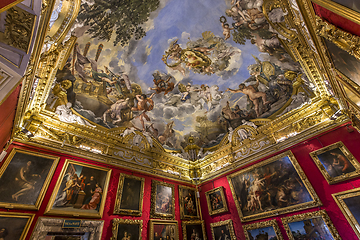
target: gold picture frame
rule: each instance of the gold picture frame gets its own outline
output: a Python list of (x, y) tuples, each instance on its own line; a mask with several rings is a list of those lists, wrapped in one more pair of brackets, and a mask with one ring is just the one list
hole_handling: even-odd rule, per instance
[[(213, 215), (223, 213), (228, 211), (227, 202), (225, 197), (223, 185), (219, 187), (215, 188), (206, 192), (205, 193), (207, 203), (209, 214), (209, 215)], [(216, 206), (213, 205), (216, 204)], [(219, 199), (220, 196), (220, 201)]]
[[(183, 221), (182, 224), (183, 236), (183, 240), (191, 240), (192, 234), (198, 234), (198, 237), (203, 240), (207, 240), (206, 234), (204, 221), (202, 220), (193, 220), (189, 221)], [(197, 232), (199, 232), (200, 229), (201, 231), (201, 235)], [(190, 238), (189, 236), (190, 234)], [(196, 237), (195, 238), (196, 240)]]
[[(291, 151), (287, 151), (280, 154), (243, 169), (227, 176), (235, 204), (242, 222), (246, 222), (266, 218), (280, 214), (283, 214), (315, 207), (322, 205), (322, 203)], [(296, 199), (289, 193), (285, 193), (284, 188), (296, 189), (302, 191), (302, 195), (297, 195), (302, 199)], [(282, 190), (279, 194), (279, 201), (270, 201)], [(263, 195), (257, 195), (260, 191)]]
[[(156, 240), (155, 235), (159, 236), (160, 234), (154, 230), (155, 225), (163, 225), (165, 229), (165, 233), (166, 235), (170, 235), (170, 240), (172, 236), (174, 239), (175, 240), (179, 240), (178, 223), (178, 221), (174, 220), (158, 220), (150, 219), (149, 224), (149, 240)], [(166, 239), (165, 235), (164, 237), (163, 235), (163, 239)]]
[[(260, 229), (263, 229), (263, 231), (269, 235), (270, 235), (267, 239), (270, 239), (270, 236), (271, 233), (275, 235), (277, 239), (278, 240), (283, 240), (283, 235), (282, 237), (281, 232), (276, 220), (274, 219), (272, 220), (254, 223), (253, 224), (243, 225), (243, 229), (245, 234), (246, 240), (257, 239), (255, 236), (250, 237), (250, 235), (249, 231), (260, 231)], [(270, 229), (265, 229), (268, 228)], [(272, 228), (272, 232), (271, 230)]]
[[(321, 172), (322, 174), (329, 184), (333, 184), (350, 179), (351, 179), (360, 175), (360, 164), (351, 153), (341, 141), (312, 152), (311, 151), (310, 155)], [(343, 163), (343, 165), (339, 164)]]
[(179, 195), (180, 215), (181, 219), (198, 219), (199, 217), (199, 202), (197, 197), (196, 196), (196, 192), (197, 192), (196, 188), (195, 188), (184, 186), (179, 185)]
[[(45, 211), (45, 214), (80, 217), (101, 218), (103, 214), (108, 187), (112, 170), (111, 169), (77, 161), (66, 159), (65, 163), (55, 186), (55, 187)], [(86, 191), (86, 188), (78, 192), (84, 197), (77, 197), (76, 203), (68, 205), (69, 194), (66, 189), (70, 190), (69, 186), (74, 185), (73, 177), (79, 172), (79, 177), (84, 174), (84, 170), (90, 179), (89, 183), (84, 182), (85, 187), (90, 183), (94, 186)], [(90, 201), (86, 201), (89, 200), (88, 194), (90, 197)], [(88, 191), (91, 193), (84, 193)], [(94, 175), (97, 176), (95, 179)]]
[[(35, 214), (24, 213), (8, 212), (1, 212), (0, 215), (0, 222), (1, 226), (0, 231), (4, 232), (5, 231), (7, 232), (5, 237), (4, 235), (2, 236), (10, 239), (14, 239), (25, 240), (28, 232), (30, 228), (32, 222), (35, 216)], [(20, 237), (18, 232), (14, 233), (15, 230), (16, 231), (18, 231), (18, 228), (23, 226), (23, 230), (21, 232)], [(19, 220), (20, 218), (23, 219), (23, 223), (16, 223), (16, 220)], [(13, 228), (14, 232), (10, 229)], [(15, 236), (13, 235), (18, 234)]]
[[(0, 191), (0, 207), (33, 210), (39, 210), (47, 189), (49, 185), (59, 161), (59, 157), (54, 156), (22, 149), (13, 148), (1, 167), (0, 172), (0, 186), (2, 185), (7, 186), (1, 191), (7, 191), (4, 193)], [(22, 168), (18, 169), (19, 164)], [(24, 195), (30, 192), (31, 194)], [(43, 176), (45, 171), (45, 177)]]
[[(142, 216), (143, 203), (144, 187), (145, 178), (125, 174), (121, 172), (119, 179), (118, 189), (116, 197), (114, 210), (114, 214), (128, 215), (137, 216)], [(124, 193), (127, 197), (132, 199), (126, 199), (129, 201), (134, 201), (131, 206), (127, 206), (122, 202)], [(134, 209), (136, 204), (138, 208), (137, 210)], [(124, 190), (126, 184), (128, 188)], [(136, 198), (138, 198), (138, 205), (137, 202)], [(136, 193), (133, 192), (136, 191)]]
[[(353, 189), (333, 194), (332, 195), (335, 201), (351, 226), (359, 239), (360, 237), (360, 219), (359, 221), (357, 220), (359, 211), (355, 216), (353, 212), (355, 211), (354, 207), (357, 207), (360, 199), (360, 188), (355, 188), (357, 189)], [(352, 204), (353, 206), (349, 205)]]
[(175, 198), (174, 196), (175, 186), (172, 184), (167, 183), (155, 180), (152, 180), (151, 203), (151, 212), (150, 216), (153, 218), (170, 219), (174, 219), (175, 217)]
[[(110, 240), (124, 239), (122, 238), (124, 237), (128, 238), (130, 233), (131, 240), (132, 239), (137, 240), (141, 240), (142, 238), (142, 232), (143, 224), (143, 220), (122, 219), (117, 218), (116, 218), (112, 220), (112, 236)], [(124, 234), (126, 232), (127, 234), (122, 237), (119, 234), (119, 226), (122, 225), (127, 225), (124, 230)], [(138, 235), (138, 238), (134, 237), (136, 238), (132, 237), (136, 234)], [(135, 225), (137, 225), (137, 231)]]
[[(214, 223), (210, 223), (211, 231), (213, 240), (214, 239), (220, 239), (218, 238), (222, 235), (226, 235), (228, 236), (228, 239), (234, 240), (238, 239), (236, 238), (232, 222), (231, 218), (227, 220)], [(224, 239), (227, 239), (225, 236), (224, 237)]]
[[(335, 240), (341, 240), (341, 238), (332, 222), (331, 221), (325, 210), (321, 210), (313, 212), (309, 212), (297, 215), (281, 218), (283, 225), (290, 240), (295, 240), (292, 232), (297, 232), (298, 228), (294, 224), (294, 229), (290, 226), (292, 223), (297, 224), (297, 222), (303, 221), (303, 231), (306, 235), (305, 227), (309, 228), (313, 228), (319, 234), (326, 239), (331, 239), (329, 235)], [(297, 234), (301, 234), (300, 229)], [(318, 220), (314, 221), (316, 217)], [(324, 223), (326, 226), (325, 228)]]

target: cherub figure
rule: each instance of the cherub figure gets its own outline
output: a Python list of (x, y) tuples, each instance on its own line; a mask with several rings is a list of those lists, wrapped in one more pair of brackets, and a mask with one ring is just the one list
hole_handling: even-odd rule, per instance
[(233, 26), (231, 29), (228, 23), (221, 23), (222, 25), (223, 30), (223, 34), (225, 39), (226, 40), (230, 38), (231, 30), (234, 30)]
[(155, 87), (149, 87), (149, 90), (155, 90), (156, 92), (156, 94), (161, 94), (159, 93), (164, 92), (164, 96), (165, 95), (173, 90), (175, 85), (173, 82), (170, 82), (171, 77), (172, 78), (171, 74), (165, 81), (159, 72), (158, 70), (157, 72), (153, 74), (154, 79), (153, 80)]

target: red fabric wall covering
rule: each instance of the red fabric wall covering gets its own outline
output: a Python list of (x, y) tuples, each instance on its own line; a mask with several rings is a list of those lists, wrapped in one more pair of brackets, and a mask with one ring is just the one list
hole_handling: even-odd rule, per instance
[(14, 118), (15, 116), (19, 93), (21, 88), (20, 84), (0, 106), (0, 151), (3, 151), (2, 150), (6, 144), (10, 139)]
[(18, 0), (1, 0), (0, 3), (0, 10), (4, 8), (10, 4), (14, 3)]
[[(315, 211), (319, 209), (325, 209), (342, 238), (347, 240), (358, 239), (351, 227), (333, 199), (331, 194), (360, 187), (360, 177), (336, 184), (329, 185), (313, 161), (309, 154), (311, 152), (341, 140), (358, 161), (360, 158), (360, 150), (359, 148), (360, 134), (355, 130), (349, 133), (345, 124), (339, 128), (334, 129), (320, 136), (311, 139), (290, 148), (284, 150), (280, 152), (291, 150), (305, 173), (323, 204), (323, 206), (302, 211), (281, 215), (274, 217), (277, 221), (281, 230), (284, 239), (288, 239), (285, 231), (281, 223), (281, 218), (287, 216), (299, 214), (304, 212)], [(206, 223), (206, 230), (209, 238), (211, 239), (211, 234), (210, 223), (231, 219), (233, 220), (234, 228), (237, 239), (245, 239), (245, 237), (233, 197), (226, 176), (221, 177), (203, 184), (199, 186), (200, 196), (203, 218)], [(226, 213), (211, 216), (209, 215), (206, 201), (205, 192), (223, 185), (228, 205), (229, 211)], [(263, 221), (270, 220), (270, 218), (258, 220)], [(256, 162), (256, 163), (271, 157), (270, 156)], [(232, 172), (235, 172), (243, 168), (240, 168)], [(244, 224), (255, 223), (253, 222), (244, 223)], [(354, 130), (351, 126), (348, 128)]]
[[(108, 164), (99, 163), (89, 160), (47, 150), (33, 147), (18, 143), (13, 143), (9, 148), (7, 152), (10, 153), (11, 149), (15, 147), (21, 149), (25, 149), (33, 151), (39, 151), (42, 153), (52, 155), (59, 156), (60, 160), (45, 196), (39, 211), (9, 210), (11, 212), (22, 212), (35, 213), (36, 215), (30, 229), (26, 239), (29, 239), (39, 217), (43, 216), (47, 205), (66, 159), (72, 159), (80, 162), (84, 162), (100, 166), (111, 168), (112, 170), (103, 216), (101, 220), (105, 220), (102, 237), (103, 240), (109, 240), (112, 235), (112, 224), (111, 220), (115, 218), (134, 219), (143, 220), (142, 239), (148, 239), (148, 234), (149, 230), (148, 228), (150, 216), (151, 185), (151, 180), (153, 179), (170, 183), (175, 185), (175, 220), (177, 220), (179, 224), (179, 235), (182, 240), (182, 232), (180, 216), (178, 185), (192, 186), (186, 184), (154, 176), (152, 176), (136, 172), (107, 165)], [(143, 206), (143, 212), (141, 217), (137, 217), (118, 215), (113, 215), (114, 206), (117, 192), (120, 172), (130, 175), (140, 176), (145, 178)], [(44, 215), (48, 217), (67, 218), (62, 216)], [(7, 209), (0, 209), (0, 211), (7, 211)], [(75, 218), (70, 216), (69, 216), (69, 218)]]
[(357, 24), (329, 10), (314, 3), (313, 4), (314, 10), (316, 14), (328, 22), (347, 32), (360, 36), (360, 25)]

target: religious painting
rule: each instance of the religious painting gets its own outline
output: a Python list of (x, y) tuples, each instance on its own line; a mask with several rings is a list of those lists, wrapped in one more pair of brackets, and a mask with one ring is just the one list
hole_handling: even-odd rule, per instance
[(222, 221), (214, 223), (210, 223), (211, 230), (212, 234), (212, 238), (217, 240), (219, 239), (223, 240), (222, 239), (236, 240), (237, 239), (233, 228), (232, 220), (230, 219), (228, 220)]
[(152, 180), (151, 204), (151, 217), (155, 218), (174, 219), (175, 217), (175, 200), (174, 196), (175, 186), (172, 184), (154, 180)]
[(120, 175), (117, 195), (116, 198), (114, 210), (114, 214), (130, 215), (137, 216), (141, 216), (142, 214), (143, 199), (144, 189), (144, 185), (145, 179), (143, 178), (131, 175), (127, 175), (122, 173)]
[(236, 206), (242, 222), (245, 222), (300, 210), (314, 207), (322, 204), (291, 151), (288, 151), (239, 171), (232, 174), (227, 177)]
[(338, 142), (320, 149), (310, 153), (310, 155), (329, 184), (332, 184), (350, 179), (360, 175), (360, 165), (358, 161), (354, 157), (342, 142)]
[(190, 218), (190, 219), (199, 218), (199, 214), (198, 209), (199, 206), (198, 199), (196, 196), (196, 190), (197, 189), (184, 186), (179, 186), (180, 211), (181, 219), (185, 219)]
[[(46, 100), (46, 109), (52, 112), (63, 122), (84, 125), (104, 131), (115, 128), (125, 137), (129, 134), (136, 136), (146, 135), (149, 141), (155, 140), (172, 153), (186, 159), (191, 157), (179, 151), (187, 146), (188, 140), (192, 136), (195, 144), (204, 149), (217, 145), (239, 126), (252, 122), (257, 126), (263, 124), (263, 119), (273, 119), (305, 104), (314, 96), (315, 86), (306, 75), (300, 64), (294, 61), (292, 54), (287, 52), (282, 40), (278, 38), (277, 33), (270, 25), (263, 12), (263, 1), (253, 0), (244, 1), (216, 0), (203, 1), (199, 0), (167, 1), (162, 4), (157, 0), (143, 1), (141, 9), (136, 5), (125, 5), (120, 2), (109, 4), (105, 1), (93, 2), (83, 0), (76, 24), (71, 31), (72, 41), (76, 36), (76, 43), (62, 63), (56, 73), (53, 86)], [(268, 15), (270, 20), (278, 23), (284, 21), (285, 12), (277, 6)], [(179, 14), (179, 8), (186, 14)], [(119, 19), (115, 23), (111, 19)]]
[(183, 235), (183, 239), (186, 240), (194, 240), (192, 239), (199, 240), (205, 240), (207, 239), (205, 229), (205, 225), (203, 220), (194, 220), (190, 221), (183, 221), (182, 223)]
[(341, 240), (341, 238), (331, 221), (325, 210), (319, 210), (321, 211), (302, 213), (304, 214), (295, 215), (287, 217), (281, 219), (283, 223), (285, 229), (290, 240), (301, 240), (305, 239), (312, 240), (324, 239), (329, 240)]
[(141, 240), (142, 238), (141, 233), (142, 235), (143, 220), (120, 219), (119, 219), (116, 218), (112, 220), (113, 225), (112, 230), (112, 235), (111, 240)]
[(35, 215), (35, 214), (22, 213), (8, 212), (1, 212), (0, 215), (0, 239), (12, 239), (25, 240), (26, 237), (31, 224)]
[(360, 209), (359, 205), (360, 199), (360, 188), (355, 188), (357, 189), (354, 189), (338, 193), (332, 194), (333, 197), (344, 215), (352, 227), (359, 239), (360, 237)]
[(152, 218), (149, 222), (149, 231), (150, 237), (149, 235), (149, 240), (179, 240), (178, 226), (178, 222), (177, 221), (169, 220), (152, 220)]
[(283, 238), (281, 234), (281, 232), (275, 219), (267, 221), (254, 223), (254, 224), (243, 225), (243, 229), (244, 229), (246, 240), (262, 239), (266, 240), (270, 239), (271, 240), (283, 240)]
[(206, 192), (206, 194), (205, 192), (208, 208), (210, 216), (211, 215), (213, 215), (223, 213), (228, 211), (227, 202), (226, 202), (223, 186), (216, 188)]
[(67, 159), (55, 187), (46, 209), (45, 214), (60, 215), (101, 218), (103, 213), (111, 172), (111, 169), (79, 162)]
[(38, 210), (44, 197), (45, 193), (54, 173), (59, 160), (59, 158), (54, 156), (42, 154), (42, 153), (13, 148), (8, 157), (4, 162), (0, 170), (0, 207), (11, 208), (17, 208), (33, 210)]

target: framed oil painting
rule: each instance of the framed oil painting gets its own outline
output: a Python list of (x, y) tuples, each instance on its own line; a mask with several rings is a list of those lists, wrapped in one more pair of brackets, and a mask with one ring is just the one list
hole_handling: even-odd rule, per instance
[(26, 237), (31, 224), (35, 215), (35, 214), (20, 213), (10, 212), (1, 212), (0, 215), (0, 239), (13, 239), (24, 240)]
[(173, 220), (152, 220), (152, 218), (149, 222), (149, 240), (179, 240), (178, 226), (178, 222)]
[(210, 216), (211, 215), (213, 215), (223, 213), (228, 211), (227, 203), (226, 200), (223, 187), (222, 186), (217, 188), (216, 188), (206, 192), (206, 194), (205, 192), (208, 208)]
[(61, 172), (53, 192), (46, 209), (45, 214), (60, 215), (86, 217), (101, 218), (103, 213), (108, 186), (111, 173), (111, 169), (92, 165), (67, 159)]
[(119, 219), (116, 218), (112, 220), (113, 227), (112, 228), (112, 236), (111, 240), (124, 240), (122, 239), (129, 240), (141, 240), (142, 238), (141, 233), (142, 235), (143, 220), (120, 219)]
[(116, 198), (114, 210), (114, 214), (130, 215), (137, 216), (141, 216), (142, 214), (143, 199), (144, 189), (144, 183), (145, 179), (143, 178), (131, 175), (127, 175), (122, 173), (121, 172), (119, 180), (119, 184)]
[(259, 222), (253, 224), (243, 225), (243, 227), (245, 234), (246, 240), (263, 239), (279, 240), (283, 240), (283, 238), (281, 234), (281, 232), (275, 219), (267, 221)]
[(320, 239), (333, 240), (341, 240), (341, 238), (324, 209), (316, 212), (310, 212), (292, 216), (286, 217), (281, 219), (283, 223), (285, 229), (290, 240), (301, 240), (305, 239), (314, 240)]
[(333, 197), (344, 215), (352, 227), (354, 231), (360, 240), (360, 204), (359, 206), (360, 199), (360, 188), (355, 188), (357, 189), (354, 189), (338, 193), (332, 194)]
[(0, 207), (9, 208), (16, 208), (34, 210), (38, 210), (44, 197), (46, 191), (51, 180), (59, 160), (59, 158), (54, 156), (42, 154), (42, 153), (13, 148), (8, 157), (4, 162), (0, 170)]
[(184, 221), (182, 222), (183, 236), (183, 240), (205, 240), (207, 239), (206, 234), (204, 221), (202, 220), (194, 220), (190, 221)]
[(181, 219), (195, 219), (199, 218), (199, 212), (198, 210), (199, 204), (198, 200), (196, 196), (196, 189), (194, 188), (179, 185), (180, 213)]
[(232, 220), (230, 219), (228, 220), (222, 221), (214, 223), (210, 223), (211, 230), (212, 234), (212, 238), (217, 240), (220, 239), (236, 240), (237, 239), (233, 228)]
[(322, 204), (307, 178), (305, 174), (302, 170), (291, 151), (288, 151), (268, 159), (232, 174), (227, 177), (238, 212), (242, 222), (245, 222), (281, 214), (319, 206)]
[(166, 183), (160, 181), (152, 180), (151, 204), (151, 217), (155, 218), (170, 219), (174, 219), (175, 217), (175, 201), (174, 194), (175, 188), (173, 184)]
[(338, 142), (333, 144), (312, 152), (311, 151), (310, 155), (325, 178), (329, 184), (332, 184), (350, 179), (360, 175), (360, 164), (354, 157), (342, 142)]

